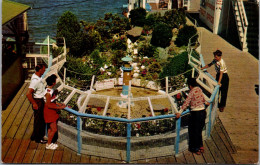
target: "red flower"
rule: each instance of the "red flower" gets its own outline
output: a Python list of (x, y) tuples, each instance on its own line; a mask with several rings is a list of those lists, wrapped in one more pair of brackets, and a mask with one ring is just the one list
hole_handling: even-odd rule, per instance
[(166, 108), (165, 107), (164, 112), (168, 112), (168, 108)]
[(152, 114), (149, 114), (150, 117), (152, 117)]
[(139, 130), (141, 127), (142, 126), (138, 123), (137, 122), (136, 126)]
[(181, 93), (179, 93), (176, 95), (176, 99), (179, 100), (181, 99)]

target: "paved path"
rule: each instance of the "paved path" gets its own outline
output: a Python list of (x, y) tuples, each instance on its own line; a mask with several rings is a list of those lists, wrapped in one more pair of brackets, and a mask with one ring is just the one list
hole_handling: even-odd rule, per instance
[[(208, 64), (213, 58), (213, 52), (219, 48), (223, 53), (223, 58), (226, 63), (230, 80), (228, 96), (227, 101), (227, 106), (224, 113), (218, 112), (220, 118), (231, 139), (237, 150), (237, 153), (233, 154), (234, 161), (239, 164), (258, 163), (258, 106), (259, 98), (255, 91), (255, 85), (259, 83), (258, 60), (250, 54), (246, 52), (243, 52), (231, 45), (226, 41), (218, 35), (212, 33), (204, 28), (199, 27), (198, 31), (203, 32), (200, 39), (201, 45), (201, 54), (203, 55), (205, 63)], [(215, 76), (214, 66), (213, 66), (207, 70), (211, 75)]]

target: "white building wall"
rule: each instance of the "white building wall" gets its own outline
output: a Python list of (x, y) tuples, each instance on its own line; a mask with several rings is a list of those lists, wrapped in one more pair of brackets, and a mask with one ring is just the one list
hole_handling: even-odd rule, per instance
[(229, 4), (230, 0), (201, 0), (200, 3), (200, 19), (214, 32), (212, 33), (218, 34), (225, 33), (227, 26), (228, 19), (229, 15), (228, 16), (229, 10)]

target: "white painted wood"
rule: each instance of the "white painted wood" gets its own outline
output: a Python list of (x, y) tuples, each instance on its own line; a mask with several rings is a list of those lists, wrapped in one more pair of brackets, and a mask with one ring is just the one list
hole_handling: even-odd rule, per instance
[(109, 104), (110, 98), (110, 96), (107, 97), (107, 98), (105, 107), (103, 112), (103, 116), (105, 116), (107, 112)]
[(168, 94), (167, 96), (169, 101), (170, 101), (171, 105), (171, 108), (173, 112), (173, 114), (180, 112), (179, 111), (177, 108), (176, 104), (174, 102), (172, 97)]
[(90, 99), (91, 95), (91, 91), (89, 91), (87, 95), (86, 99), (85, 99), (83, 104), (82, 107), (81, 106), (79, 112), (85, 113), (86, 107)]
[(155, 116), (153, 108), (150, 97), (147, 97), (148, 102), (149, 104), (150, 110), (152, 114), (152, 116)]
[(64, 102), (64, 104), (67, 104), (71, 99), (76, 92), (74, 89), (69, 95), (69, 97), (68, 95)]

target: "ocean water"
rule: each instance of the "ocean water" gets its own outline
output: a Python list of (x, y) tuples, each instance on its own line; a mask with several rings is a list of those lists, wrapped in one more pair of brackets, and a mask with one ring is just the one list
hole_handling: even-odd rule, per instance
[(29, 29), (30, 41), (41, 42), (49, 35), (51, 37), (56, 37), (56, 28), (57, 22), (60, 16), (66, 11), (70, 11), (76, 15), (78, 19), (78, 21), (83, 20), (89, 22), (96, 22), (99, 18), (103, 18), (105, 13), (110, 12), (114, 14), (117, 13), (122, 16), (123, 4), (127, 4), (128, 0), (11, 0), (13, 1), (28, 5), (32, 7), (27, 13), (28, 17), (28, 23)]

